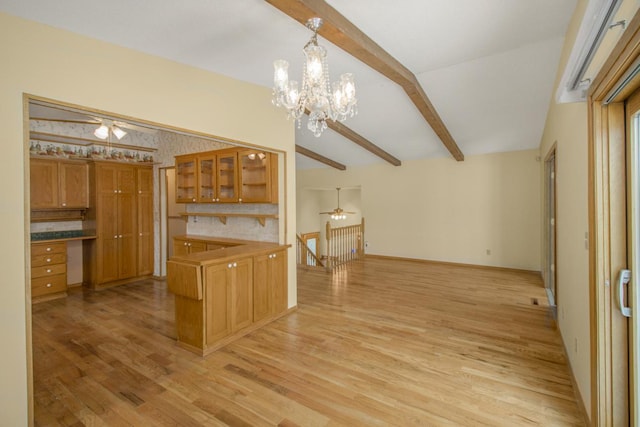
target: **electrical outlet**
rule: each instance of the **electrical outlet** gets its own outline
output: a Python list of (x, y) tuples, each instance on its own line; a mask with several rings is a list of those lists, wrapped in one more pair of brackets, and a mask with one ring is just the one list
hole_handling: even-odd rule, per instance
[(574, 338), (574, 352), (577, 353), (578, 353), (578, 339), (576, 338)]
[(368, 248), (369, 246), (369, 242), (367, 241), (365, 241), (365, 248)]
[(491, 250), (490, 249), (486, 249), (486, 255), (491, 255)]

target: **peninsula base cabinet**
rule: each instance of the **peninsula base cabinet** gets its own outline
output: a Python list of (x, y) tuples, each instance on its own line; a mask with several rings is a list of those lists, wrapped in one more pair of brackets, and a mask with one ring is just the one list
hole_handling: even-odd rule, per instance
[[(169, 290), (175, 294), (175, 316), (178, 344), (188, 350), (200, 355), (206, 355), (244, 335), (287, 313), (286, 291), (287, 287), (286, 264), (286, 248), (274, 251), (279, 256), (268, 258), (273, 252), (210, 263), (172, 259), (167, 262), (167, 281)], [(255, 304), (263, 305), (264, 294), (268, 295), (266, 312), (255, 317)], [(265, 267), (273, 272), (265, 281), (261, 278), (256, 282), (256, 267), (260, 272)], [(262, 260), (263, 255), (267, 261)]]

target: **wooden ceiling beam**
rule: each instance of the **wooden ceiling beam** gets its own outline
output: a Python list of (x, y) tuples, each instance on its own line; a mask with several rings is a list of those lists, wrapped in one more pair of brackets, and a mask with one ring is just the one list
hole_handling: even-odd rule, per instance
[(401, 166), (401, 161), (359, 134), (338, 121), (327, 120), (328, 127), (368, 151), (395, 166)]
[(460, 161), (464, 160), (464, 156), (422, 88), (415, 75), (376, 43), (336, 10), (323, 0), (264, 0), (304, 25), (311, 17), (321, 17), (324, 23), (319, 31), (320, 35), (342, 49), (401, 86), (444, 145), (456, 160)]
[[(392, 155), (359, 134), (340, 122), (339, 121), (327, 120), (326, 122), (328, 127), (344, 137), (350, 140), (366, 150), (386, 161), (395, 166), (401, 166), (401, 161)], [(305, 110), (306, 115), (310, 114), (310, 110)]]
[(310, 150), (299, 145), (295, 145), (296, 152), (307, 157), (327, 165), (340, 170), (347, 170), (345, 165), (328, 158)]

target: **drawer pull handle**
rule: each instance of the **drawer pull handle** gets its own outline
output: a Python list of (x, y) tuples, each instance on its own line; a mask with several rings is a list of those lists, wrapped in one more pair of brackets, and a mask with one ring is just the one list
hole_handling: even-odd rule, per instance
[(46, 287), (48, 288), (52, 287), (52, 284), (51, 283), (47, 283)]
[(51, 260), (52, 259), (48, 258), (47, 257), (46, 262), (51, 262)]
[(232, 268), (233, 266), (232, 262), (231, 264), (230, 262), (228, 265), (228, 268)]
[(53, 271), (50, 269), (46, 269), (47, 274), (48, 273), (51, 273)]
[(47, 247), (46, 250), (48, 252), (49, 252), (53, 249), (51, 247)]

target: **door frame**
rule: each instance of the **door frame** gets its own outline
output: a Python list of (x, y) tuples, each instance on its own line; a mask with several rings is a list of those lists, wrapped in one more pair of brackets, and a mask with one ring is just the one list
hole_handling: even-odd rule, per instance
[(320, 236), (320, 232), (318, 231), (319, 232), (315, 232), (305, 233), (301, 234), (301, 239), (302, 239), (304, 243), (308, 248), (308, 244), (307, 241), (314, 238), (318, 241), (317, 242), (314, 255), (319, 259), (318, 250), (319, 252)]
[(626, 226), (626, 194), (625, 101), (640, 85), (640, 74), (630, 75), (640, 57), (640, 11), (636, 13), (590, 87), (587, 101), (588, 115), (588, 162), (589, 268), (591, 358), (591, 425), (627, 425), (630, 410), (628, 399), (628, 364), (625, 351), (620, 350), (620, 341), (628, 339), (625, 320), (615, 308), (615, 300), (612, 293), (618, 271), (627, 266)]
[[(557, 318), (558, 295), (557, 288), (557, 200), (557, 185), (556, 181), (557, 163), (557, 141), (555, 141), (549, 150), (544, 160), (544, 239), (545, 251), (543, 276), (545, 287), (554, 318)], [(553, 169), (550, 171), (550, 166), (553, 159)], [(551, 281), (552, 286), (548, 286)]]

